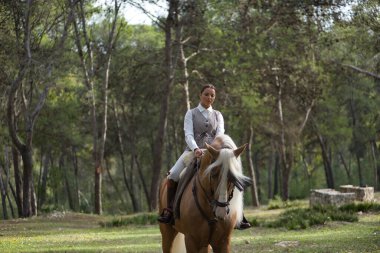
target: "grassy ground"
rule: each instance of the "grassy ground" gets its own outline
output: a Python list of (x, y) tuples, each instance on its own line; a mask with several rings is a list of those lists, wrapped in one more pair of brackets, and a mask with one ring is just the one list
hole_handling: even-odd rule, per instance
[[(72, 213), (54, 213), (49, 215), (25, 219), (2, 221), (0, 227), (0, 252), (150, 252), (161, 252), (160, 248), (161, 238), (157, 225), (138, 226), (134, 225), (119, 227), (103, 228), (100, 224), (116, 218), (109, 216), (100, 216)], [(257, 227), (243, 231), (234, 231), (233, 239), (232, 252), (240, 253), (249, 252), (343, 252), (351, 253), (380, 252), (380, 214), (364, 214), (360, 216), (359, 222), (352, 223), (340, 222), (330, 222), (323, 226), (314, 227), (305, 230), (291, 231), (280, 229)], [(275, 219), (284, 209), (268, 210), (263, 209), (258, 210), (246, 209), (246, 215), (248, 219), (267, 220)]]

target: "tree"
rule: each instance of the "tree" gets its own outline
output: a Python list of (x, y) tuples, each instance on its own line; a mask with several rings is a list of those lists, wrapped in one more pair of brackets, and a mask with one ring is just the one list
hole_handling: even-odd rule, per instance
[[(104, 156), (108, 124), (108, 110), (109, 76), (114, 45), (117, 37), (117, 25), (119, 13), (121, 5), (120, 1), (114, 0), (113, 14), (111, 24), (111, 28), (106, 39), (103, 44), (96, 44), (92, 39), (86, 19), (88, 6), (86, 6), (84, 0), (80, 0), (76, 7), (71, 0), (70, 3), (77, 16), (74, 24), (75, 32), (75, 39), (79, 57), (82, 68), (85, 83), (91, 95), (91, 104), (90, 108), (91, 114), (91, 123), (93, 139), (94, 178), (94, 211), (98, 214), (102, 214), (102, 176), (104, 165)], [(97, 71), (100, 67), (104, 67), (103, 81), (99, 87), (96, 83), (99, 77)], [(103, 52), (105, 55), (104, 62), (100, 62), (96, 66), (95, 50), (97, 47), (100, 59)], [(102, 106), (102, 111), (98, 111), (98, 103), (97, 92), (102, 94), (100, 99)], [(98, 117), (101, 117), (99, 129)], [(82, 46), (82, 41), (84, 41), (85, 47)]]
[[(56, 58), (60, 53), (63, 48), (69, 26), (72, 19), (72, 13), (68, 11), (67, 6), (61, 7), (55, 6), (53, 2), (48, 4), (41, 2), (35, 3), (31, 0), (24, 2), (20, 1), (14, 1), (6, 5), (6, 11), (12, 14), (14, 25), (12, 32), (15, 36), (16, 45), (13, 49), (17, 60), (17, 74), (12, 78), (13, 73), (3, 70), (2, 72), (8, 74), (6, 79), (9, 83), (9, 88), (7, 110), (7, 118), (9, 131), (13, 144), (21, 155), (23, 163), (22, 217), (28, 217), (36, 213), (36, 203), (33, 202), (34, 189), (32, 179), (33, 164), (32, 143), (34, 126), (38, 116), (45, 102), (48, 92), (54, 81), (52, 73), (53, 68), (59, 63)], [(43, 43), (43, 38), (48, 37), (49, 33), (53, 34), (48, 43)], [(64, 27), (61, 33), (58, 32), (58, 27)], [(53, 11), (54, 17), (49, 16), (49, 11)], [(50, 21), (54, 21), (51, 25), (47, 25)], [(18, 110), (23, 117), (19, 117)]]
[(159, 121), (153, 148), (153, 154), (152, 169), (153, 173), (151, 182), (150, 195), (150, 210), (156, 209), (157, 204), (157, 194), (159, 186), (159, 179), (161, 171), (162, 165), (162, 156), (166, 131), (169, 104), (169, 100), (170, 92), (174, 82), (174, 78), (175, 62), (176, 56), (173, 55), (172, 29), (178, 24), (178, 20), (179, 10), (178, 11), (179, 1), (177, 0), (169, 0), (169, 6), (168, 15), (166, 19), (164, 31), (165, 31), (165, 67), (166, 79), (164, 84), (162, 88), (161, 94), (163, 94), (160, 107)]

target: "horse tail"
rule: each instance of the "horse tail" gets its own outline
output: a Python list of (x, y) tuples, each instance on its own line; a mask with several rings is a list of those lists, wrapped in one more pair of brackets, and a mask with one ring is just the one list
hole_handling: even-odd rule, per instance
[(182, 233), (178, 233), (174, 239), (172, 247), (172, 252), (179, 253), (186, 253), (185, 241), (184, 236)]

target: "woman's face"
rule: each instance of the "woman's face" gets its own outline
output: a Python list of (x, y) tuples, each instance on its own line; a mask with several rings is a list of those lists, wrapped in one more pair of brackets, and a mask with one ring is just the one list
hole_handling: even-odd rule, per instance
[(200, 95), (200, 102), (203, 107), (207, 109), (208, 108), (212, 105), (215, 99), (215, 90), (211, 88), (206, 88)]

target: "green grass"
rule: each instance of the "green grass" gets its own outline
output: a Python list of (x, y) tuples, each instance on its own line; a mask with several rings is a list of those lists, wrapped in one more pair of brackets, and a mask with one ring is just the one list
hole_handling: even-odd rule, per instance
[[(235, 235), (233, 242), (234, 252), (313, 252), (317, 253), (326, 252), (361, 252), (380, 252), (380, 215), (372, 215), (361, 217), (358, 223), (332, 222), (324, 226), (314, 227), (303, 230), (293, 230), (262, 228), (257, 228), (247, 231), (238, 231)], [(288, 242), (294, 242), (295, 246), (283, 247), (275, 245), (283, 241)]]
[[(56, 214), (26, 219), (2, 221), (0, 227), (0, 252), (142, 252), (147, 253), (160, 252), (161, 236), (157, 225), (132, 225), (136, 224), (149, 224), (156, 214), (143, 214), (119, 217), (90, 215), (73, 213)], [(251, 252), (343, 252), (347, 253), (380, 252), (380, 213), (366, 213), (358, 215), (359, 222), (340, 222), (330, 221), (322, 226), (315, 226), (301, 230), (288, 230), (284, 228), (255, 227), (244, 231), (234, 230), (232, 242), (232, 252), (240, 253)], [(261, 209), (246, 209), (245, 214), (249, 220), (257, 219), (258, 223), (276, 220), (286, 209), (269, 210), (265, 207)], [(278, 245), (282, 242), (288, 243), (285, 247)], [(111, 224), (116, 221), (120, 221), (120, 224)]]

